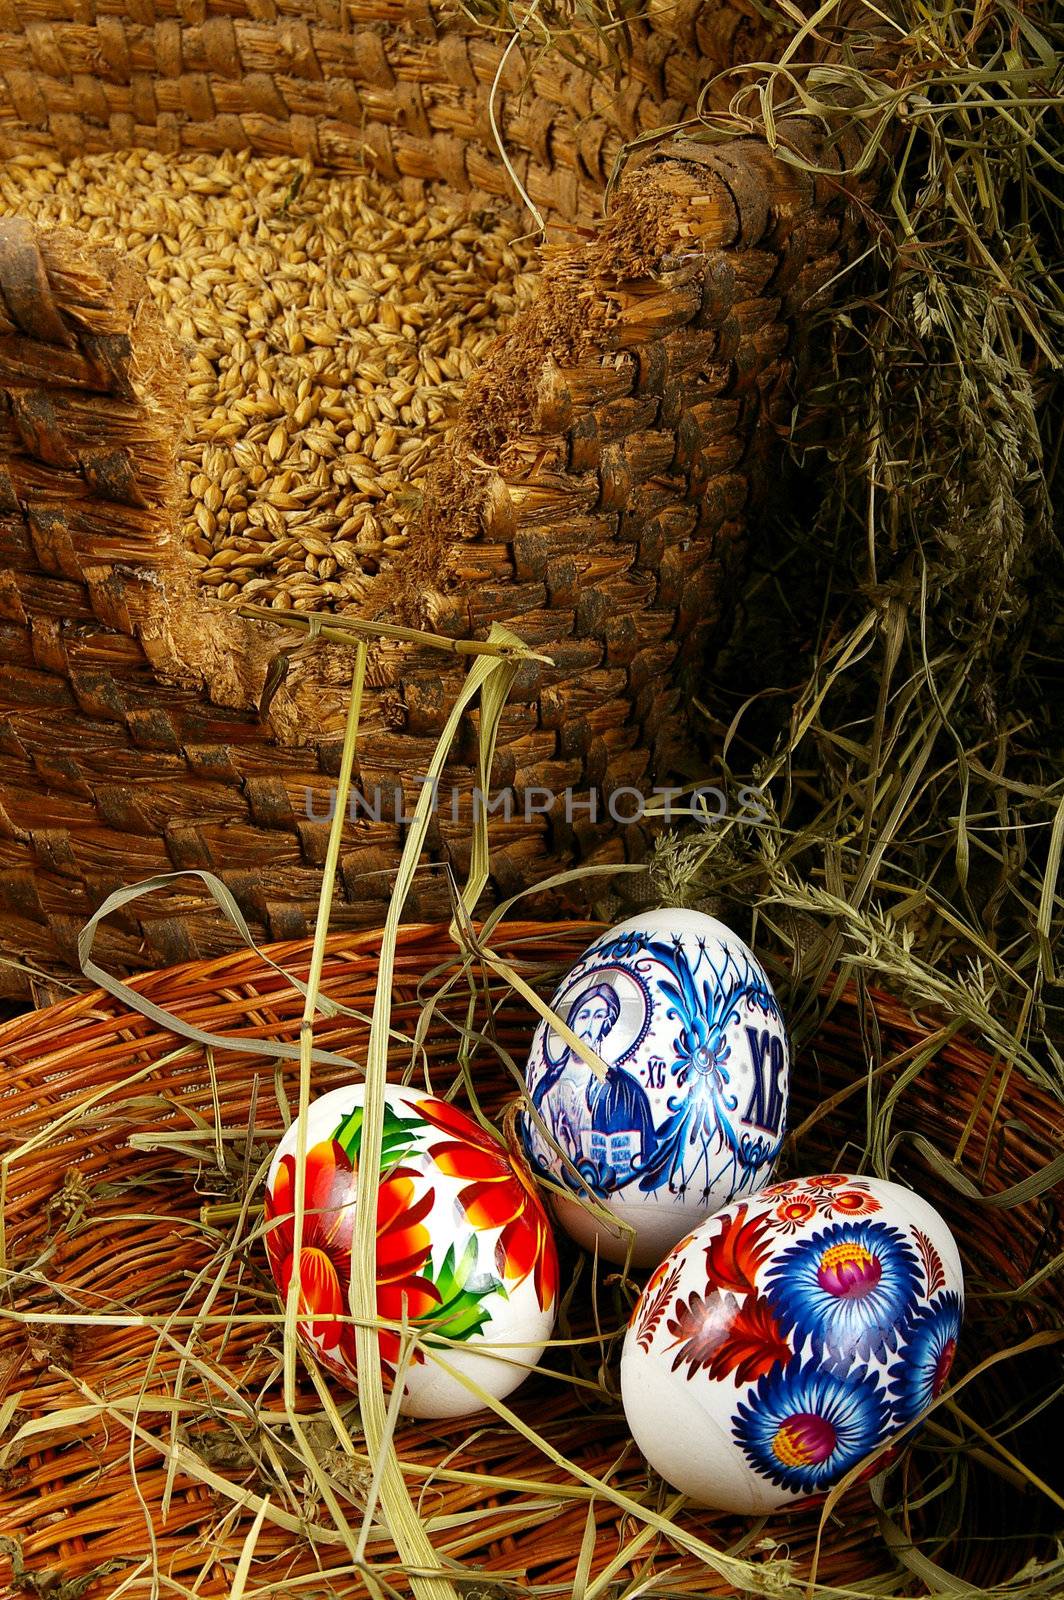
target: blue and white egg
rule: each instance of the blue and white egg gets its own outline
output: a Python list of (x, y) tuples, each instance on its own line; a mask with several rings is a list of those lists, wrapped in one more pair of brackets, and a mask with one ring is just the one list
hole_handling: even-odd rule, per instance
[(590, 946), (555, 993), (551, 1009), (603, 1064), (599, 1074), (545, 1020), (537, 1027), (526, 1069), (527, 1105), (521, 1126), (532, 1165), (572, 1195), (554, 1193), (557, 1220), (576, 1241), (613, 1262), (653, 1265), (694, 1226), (730, 1201), (757, 1191), (769, 1181), (784, 1136), (790, 1056), (783, 1017), (766, 973), (748, 945), (720, 921), (692, 910), (662, 909), (641, 913), (612, 928)]

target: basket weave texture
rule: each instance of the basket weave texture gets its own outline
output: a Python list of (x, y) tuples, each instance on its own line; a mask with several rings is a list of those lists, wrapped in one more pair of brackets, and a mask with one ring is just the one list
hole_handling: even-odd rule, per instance
[[(270, 1491), (272, 1509), (255, 1544), (254, 1593), (308, 1579), (315, 1594), (366, 1595), (327, 1510), (285, 1498), (253, 1417), (288, 1461), (281, 1392), (280, 1332), (261, 1239), (253, 1239), (261, 1194), (248, 1195), (249, 1220), (217, 1231), (201, 1225), (202, 1204), (244, 1196), (283, 1127), (279, 1103), (295, 1101), (297, 1073), (246, 1053), (217, 1052), (209, 1066), (201, 1051), (97, 992), (2, 1027), (7, 1303), (14, 1315), (0, 1316), (0, 1569), (42, 1594), (51, 1582), (89, 1582), (88, 1595), (153, 1593), (151, 1573), (203, 1595), (228, 1593), (258, 1498)], [(1064, 1315), (1059, 1278), (1014, 1295), (1059, 1249), (1059, 1214), (1050, 1194), (1001, 1210), (963, 1195), (920, 1155), (920, 1138), (949, 1160), (974, 1192), (991, 1200), (1051, 1160), (1064, 1135), (1060, 1105), (1014, 1074), (1007, 1120), (996, 1109), (1008, 1067), (880, 992), (860, 994), (847, 987), (795, 1064), (790, 1169), (808, 1173), (844, 1167), (866, 1143), (868, 1119), (893, 1118), (896, 1178), (909, 1181), (944, 1213), (962, 1253), (970, 1302), (954, 1382), (983, 1359)], [(438, 1552), (478, 1572), (484, 1593), (571, 1593), (590, 1509), (580, 1484), (507, 1426), (484, 1417), (454, 1424), (402, 1424), (396, 1448)], [(210, 1031), (295, 1039), (303, 1002), (297, 989), (255, 955), (241, 954), (136, 979), (142, 994)], [(1035, 1510), (972, 1465), (962, 1517), (932, 1496), (907, 1530), (918, 1545), (925, 1532), (939, 1564), (980, 1590), (1015, 1572), (1038, 1547)], [(516, 1410), (563, 1455), (654, 1509), (667, 1500), (630, 1443), (617, 1400), (534, 1374), (512, 1399)], [(848, 1493), (821, 1552), (819, 1581), (845, 1587), (898, 1585), (896, 1562), (865, 1487)], [(706, 1512), (680, 1512), (681, 1523), (723, 1550), (739, 1541), (750, 1560), (787, 1558), (793, 1582), (807, 1578), (818, 1512), (795, 1509), (754, 1529), (765, 1543), (752, 1547), (748, 1522)], [(392, 1027), (409, 1033), (453, 948), (443, 926), (410, 926), (400, 935)], [(494, 946), (547, 993), (595, 931), (589, 924), (514, 924)], [(561, 1337), (622, 1329), (630, 1299), (612, 1277), (599, 1285), (596, 1321), (589, 1273), (567, 1245), (562, 1281), (573, 1285)], [(373, 1004), (378, 934), (332, 936), (322, 992), (364, 1011)], [(659, 1593), (696, 1596), (729, 1591), (711, 1570), (650, 1534), (635, 1557)], [(964, 1391), (963, 1406), (990, 1432), (1034, 1383), (1030, 1357), (1014, 1359)], [(452, 1085), (466, 996), (458, 992), (435, 1014), (422, 1057), (437, 1092)], [(368, 1463), (341, 1455), (324, 1420), (314, 1432), (341, 1504), (357, 1529)], [(595, 1574), (639, 1531), (604, 1497), (593, 1499)], [(479, 1051), (470, 1070), (481, 1105), (494, 1116), (514, 1088), (498, 1057)], [(495, 1016), (495, 1040), (521, 1064), (534, 1018), (526, 1006), (506, 1001)], [(583, 1359), (569, 1347), (548, 1351), (549, 1366), (616, 1384), (616, 1369), (593, 1340)], [(317, 1043), (361, 1057), (366, 1027), (340, 1017), (317, 1024)], [(914, 1508), (935, 1471), (942, 1440), (931, 1432), (929, 1453), (910, 1456), (906, 1470)], [(310, 947), (294, 943), (270, 951), (290, 972), (306, 977)], [(343, 1069), (315, 1069), (314, 1093), (338, 1086)], [(320, 1416), (314, 1387), (301, 1377), (300, 1409)], [(522, 1480), (524, 1488), (480, 1484), (467, 1473)], [(368, 1559), (387, 1565), (391, 1547), (376, 1535)], [(410, 1066), (411, 1046), (395, 1044), (392, 1071)], [(505, 1576), (517, 1589), (488, 1587)]]
[[(630, 166), (603, 222), (602, 191), (624, 141), (690, 114), (713, 71), (758, 49), (764, 26), (752, 4), (658, 6), (630, 24), (620, 76), (603, 63), (599, 34), (579, 38), (587, 61), (516, 49), (448, 3), (287, 4), (264, 0), (173, 5), (151, 1), (119, 17), (97, 7), (8, 6), (0, 35), (0, 153), (46, 149), (66, 155), (141, 145), (165, 150), (291, 152), (342, 172), (367, 164), (399, 183), (514, 195), (491, 129), (493, 115), (515, 173), (553, 227), (538, 298), (477, 372), (436, 464), (410, 549), (373, 587), (364, 614), (468, 638), (501, 621), (553, 662), (524, 668), (501, 728), (498, 785), (609, 794), (671, 771), (684, 738), (678, 683), (720, 634), (743, 563), (750, 520), (771, 487), (809, 317), (858, 239), (859, 184), (812, 180), (753, 138), (649, 152)], [(307, 812), (326, 807), (350, 662), (342, 646), (301, 649), (265, 717), (257, 709), (280, 632), (205, 608), (185, 566), (171, 503), (184, 374), (138, 279), (107, 251), (82, 252), (70, 236), (39, 236), (18, 217), (0, 226), (0, 952), (54, 972), (74, 970), (77, 929), (109, 890), (152, 873), (208, 866), (226, 879), (258, 939), (300, 937), (311, 929), (326, 828)], [(376, 650), (363, 725), (361, 784), (412, 797), (462, 672), (459, 660), (411, 645)], [(644, 833), (567, 820), (562, 804), (499, 826), (493, 889), (509, 894), (553, 864), (641, 855)], [(101, 952), (115, 970), (206, 957), (226, 947), (179, 885), (110, 925)], [(344, 856), (340, 927), (379, 921), (402, 828), (392, 813), (362, 820)], [(463, 869), (469, 825), (442, 817), (431, 848)], [(446, 882), (435, 873), (415, 892), (414, 915), (448, 914)], [(472, 787), (471, 727), (450, 773), (459, 790)], [(780, 140), (809, 151), (809, 128), (780, 124)], [(0, 987), (19, 988), (25, 975), (0, 964)], [(832, 147), (836, 165), (853, 157), (845, 138)]]

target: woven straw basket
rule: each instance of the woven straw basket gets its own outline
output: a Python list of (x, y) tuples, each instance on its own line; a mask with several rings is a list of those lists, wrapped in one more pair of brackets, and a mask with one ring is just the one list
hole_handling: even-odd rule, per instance
[[(213, 1063), (160, 1027), (95, 992), (3, 1027), (7, 1308), (0, 1322), (0, 1587), (43, 1594), (228, 1594), (255, 1511), (269, 1495), (245, 1593), (367, 1596), (330, 1512), (302, 1492), (281, 1405), (280, 1336), (257, 1220), (261, 1194), (249, 1184), (282, 1128), (279, 1102), (293, 1102), (297, 1073), (246, 1053), (215, 1052)], [(919, 1592), (926, 1581), (974, 1593), (1005, 1580), (1040, 1550), (1038, 1496), (1020, 1493), (992, 1438), (1041, 1392), (1039, 1330), (1064, 1313), (1060, 1282), (1042, 1272), (1059, 1246), (1059, 1211), (1030, 1176), (1049, 1165), (1064, 1136), (1060, 1105), (934, 1019), (915, 1016), (886, 995), (849, 989), (836, 1001), (797, 1060), (788, 1169), (807, 1173), (846, 1165), (867, 1142), (870, 1118), (890, 1135), (891, 1175), (909, 1181), (945, 1213), (963, 1255), (970, 1306), (953, 1381), (957, 1410), (939, 1408), (906, 1465), (910, 1507), (904, 1529), (870, 1499), (868, 1485), (851, 1489), (823, 1539), (817, 1579), (852, 1592)], [(603, 1595), (627, 1593), (636, 1573), (656, 1596), (731, 1593), (710, 1567), (620, 1509), (507, 1425), (485, 1417), (455, 1424), (401, 1424), (395, 1444), (440, 1560), (461, 1563), (460, 1592), (477, 1596), (572, 1595), (583, 1548), (593, 1581), (609, 1569)], [(512, 1404), (554, 1452), (655, 1512), (669, 1499), (629, 1442), (616, 1396), (616, 1360), (593, 1342), (549, 1351), (549, 1366), (591, 1380), (583, 1390), (534, 1374)], [(259, 957), (244, 953), (135, 980), (141, 994), (208, 1030), (293, 1039), (303, 997)], [(756, 1565), (758, 1593), (797, 1593), (809, 1577), (819, 1514), (810, 1508), (756, 1524), (701, 1511), (679, 1511), (679, 1527)], [(399, 937), (393, 1028), (409, 1032), (455, 950), (442, 926), (413, 926)], [(545, 992), (592, 936), (588, 924), (514, 924), (494, 947)], [(622, 1327), (632, 1299), (613, 1276), (594, 1286), (571, 1249), (562, 1266), (571, 1290), (558, 1337), (609, 1336)], [(323, 992), (362, 1011), (372, 1004), (380, 936), (341, 934), (330, 940)], [(494, 1018), (499, 1054), (478, 1051), (470, 1064), (479, 1099), (492, 1114), (513, 1091), (500, 1052), (522, 1061), (533, 1013), (508, 999)], [(342, 1512), (357, 1531), (369, 1463), (339, 1451), (324, 1419), (313, 1434)], [(425, 1060), (438, 1091), (452, 1085), (466, 996), (452, 991), (425, 1038)], [(317, 1042), (361, 1056), (366, 1028), (341, 1018), (319, 1024)], [(211, 1228), (200, 1209), (247, 1194), (249, 1216)], [(292, 943), (270, 952), (290, 972), (306, 978), (310, 946)], [(395, 1552), (375, 1534), (366, 1555), (385, 1577)], [(958, 1410), (966, 1419), (951, 1492), (942, 1454), (958, 1443)], [(321, 1416), (315, 1389), (301, 1376), (300, 1407)], [(994, 1352), (1006, 1358), (972, 1383), (964, 1379)], [(337, 1085), (337, 1069), (315, 1071), (314, 1092)], [(295, 1498), (278, 1489), (276, 1462), (284, 1458)], [(411, 1046), (395, 1045), (393, 1071), (410, 1066)]]
[[(501, 728), (496, 785), (608, 794), (668, 771), (682, 735), (679, 683), (726, 621), (753, 511), (771, 485), (809, 316), (859, 236), (856, 181), (814, 180), (754, 138), (637, 151), (602, 219), (604, 188), (625, 142), (690, 115), (715, 71), (763, 52), (765, 25), (753, 0), (655, 2), (627, 25), (618, 76), (595, 29), (575, 30), (577, 49), (544, 55), (476, 25), (458, 4), (403, 0), (140, 0), (127, 10), (14, 1), (0, 15), (0, 155), (39, 150), (66, 156), (136, 146), (172, 151), (291, 153), (341, 173), (369, 167), (397, 184), (514, 195), (492, 128), (493, 115), (511, 168), (551, 226), (538, 297), (476, 372), (430, 478), (419, 523), (403, 560), (380, 575), (361, 614), (457, 638), (481, 637), (495, 620), (551, 659), (524, 666)], [(322, 809), (335, 767), (349, 651), (322, 643), (299, 655), (264, 716), (256, 709), (282, 633), (204, 606), (191, 581), (171, 503), (184, 374), (137, 277), (117, 256), (13, 218), (0, 230), (0, 952), (54, 972), (74, 969), (77, 929), (109, 890), (154, 873), (207, 866), (224, 877), (258, 938), (303, 937), (311, 926), (326, 827), (307, 814), (308, 788)], [(375, 650), (363, 718), (362, 788), (413, 792), (457, 688), (464, 659), (405, 642)], [(493, 889), (508, 894), (553, 864), (642, 853), (644, 834), (567, 821), (559, 810), (498, 824)], [(109, 925), (100, 954), (115, 971), (213, 955), (226, 939), (179, 883)], [(363, 818), (345, 848), (340, 926), (380, 921), (402, 824)], [(442, 816), (431, 849), (462, 871), (469, 829)], [(429, 918), (448, 911), (446, 881), (426, 876), (410, 910)], [(471, 788), (473, 720), (449, 770), (456, 789)], [(780, 144), (812, 154), (808, 124), (781, 123)], [(825, 160), (845, 167), (855, 152), (840, 135)], [(0, 963), (0, 988), (24, 979)]]

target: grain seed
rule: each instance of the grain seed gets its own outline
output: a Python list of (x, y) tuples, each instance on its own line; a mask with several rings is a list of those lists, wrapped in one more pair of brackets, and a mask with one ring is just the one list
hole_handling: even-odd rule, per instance
[(42, 228), (75, 227), (89, 243), (123, 249), (138, 265), (171, 332), (185, 345), (188, 360), (187, 423), (180, 450), (181, 521), (191, 568), (212, 600), (237, 603), (251, 596), (278, 609), (337, 610), (360, 603), (368, 578), (402, 555), (424, 480), (470, 372), (534, 291), (536, 252), (521, 215), (500, 202), (471, 222), (468, 200), (436, 189), (413, 201), (374, 175), (328, 177), (309, 172), (298, 159), (234, 153), (169, 157), (138, 149), (61, 161), (49, 157), (6, 164), (0, 196), (0, 215), (21, 213)]

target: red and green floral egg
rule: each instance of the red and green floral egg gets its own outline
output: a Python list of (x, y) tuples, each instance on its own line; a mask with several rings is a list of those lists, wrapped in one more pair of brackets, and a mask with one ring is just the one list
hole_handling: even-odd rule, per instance
[[(556, 1250), (543, 1208), (525, 1172), (496, 1139), (453, 1105), (418, 1091), (387, 1086), (376, 1219), (376, 1302), (379, 1349), (386, 1382), (403, 1372), (402, 1412), (417, 1417), (462, 1416), (485, 1404), (468, 1383), (499, 1399), (514, 1390), (537, 1362), (554, 1326), (558, 1281)], [(357, 1383), (355, 1336), (349, 1300), (364, 1089), (356, 1085), (329, 1092), (311, 1104), (308, 1113), (300, 1268), (299, 1334), (320, 1362), (349, 1387)], [(280, 1293), (287, 1297), (294, 1266), (297, 1123), (283, 1137), (268, 1172), (265, 1201), (267, 1254)]]
[(928, 1203), (901, 1185), (870, 1178), (833, 1174), (778, 1184), (721, 1210), (673, 1249), (658, 1266), (639, 1299), (625, 1339), (621, 1369), (622, 1398), (631, 1432), (649, 1462), (668, 1482), (700, 1504), (754, 1515), (823, 1494), (899, 1430), (923, 1415), (943, 1390), (953, 1363), (963, 1310), (963, 1277), (957, 1249), (946, 1223)]

